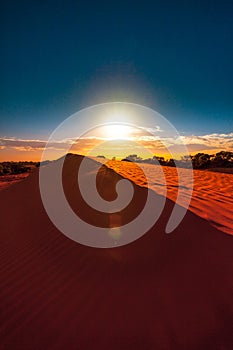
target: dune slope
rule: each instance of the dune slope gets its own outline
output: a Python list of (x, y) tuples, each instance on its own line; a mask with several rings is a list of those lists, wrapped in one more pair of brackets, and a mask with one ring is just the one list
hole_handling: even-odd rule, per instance
[[(223, 234), (203, 219), (189, 212), (174, 233), (166, 236), (164, 229), (174, 204), (168, 198), (161, 217), (152, 229), (141, 238), (131, 244), (113, 249), (99, 249), (83, 246), (68, 239), (53, 226), (44, 210), (40, 197), (38, 182), (38, 171), (24, 181), (1, 191), (0, 211), (1, 215), (0, 230), (0, 349), (102, 349), (106, 350), (125, 349), (192, 349), (232, 349), (233, 296), (233, 241), (231, 236)], [(82, 158), (77, 156), (68, 156), (66, 162), (64, 181), (67, 197), (76, 211), (79, 207), (84, 219), (88, 209), (80, 205), (81, 201), (78, 191), (74, 191), (75, 170)], [(111, 198), (114, 192), (111, 182), (115, 183), (120, 176), (110, 169), (103, 168), (98, 183), (104, 188), (105, 196)], [(136, 215), (138, 202), (145, 199), (147, 189), (134, 185), (137, 201), (134, 205), (136, 209), (131, 209), (130, 215)], [(100, 219), (102, 226), (106, 225), (106, 217)], [(121, 219), (127, 221), (126, 211)]]
[[(233, 175), (224, 173), (211, 172), (207, 170), (193, 170), (193, 189), (191, 202), (189, 208), (189, 210), (208, 221), (212, 225), (224, 232), (233, 235)], [(178, 189), (178, 180), (176, 168), (165, 166), (162, 167), (166, 180), (166, 184), (162, 181), (159, 170), (160, 167), (149, 164), (138, 164), (119, 161), (109, 161), (106, 165), (113, 169), (121, 175), (132, 180), (141, 186), (147, 186), (157, 193), (163, 195), (165, 188), (167, 191), (167, 197), (173, 201), (176, 201)], [(185, 202), (190, 184), (190, 170), (180, 168), (181, 175), (180, 184), (180, 200), (179, 204), (186, 207)], [(147, 172), (148, 182), (147, 184), (143, 171)]]

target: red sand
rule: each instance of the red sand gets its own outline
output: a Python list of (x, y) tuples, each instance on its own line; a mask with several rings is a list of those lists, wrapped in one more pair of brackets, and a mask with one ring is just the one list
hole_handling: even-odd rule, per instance
[[(193, 170), (194, 186), (189, 210), (201, 217), (209, 221), (213, 226), (226, 233), (233, 235), (233, 174), (220, 173), (216, 172), (212, 172), (205, 170)], [(137, 164), (133, 163), (118, 161), (109, 161), (106, 165), (113, 169), (123, 176), (132, 180), (141, 186), (147, 186), (155, 191), (159, 194), (163, 194), (164, 187), (159, 175), (158, 166), (147, 164), (138, 164), (144, 172), (145, 168), (149, 174), (148, 185), (143, 173), (137, 165)], [(175, 201), (177, 196), (178, 182), (176, 168), (164, 166), (162, 169), (166, 177), (167, 197), (173, 201)], [(182, 205), (182, 198), (186, 198), (187, 192), (185, 188), (190, 186), (189, 181), (189, 169), (180, 169), (182, 176), (182, 184), (184, 189), (181, 188), (181, 202), (178, 204)], [(160, 185), (155, 188), (154, 182)]]
[(22, 173), (24, 174), (10, 175), (6, 175), (0, 176), (0, 191), (8, 187), (25, 179), (29, 176), (30, 173)]
[[(163, 213), (155, 226), (140, 239), (126, 246), (113, 249), (96, 249), (80, 245), (68, 239), (55, 228), (46, 215), (41, 202), (38, 183), (38, 172), (34, 172), (27, 180), (1, 191), (0, 254), (0, 349), (38, 349), (42, 350), (61, 349), (87, 350), (91, 349), (112, 350), (118, 349), (137, 350), (148, 349), (229, 350), (233, 348), (232, 330), (233, 318), (233, 256), (233, 238), (219, 231), (203, 219), (189, 212), (174, 233), (166, 236), (164, 229), (173, 206), (171, 201), (167, 200)], [(67, 160), (64, 179), (67, 195), (71, 201), (74, 193), (71, 184), (75, 182), (75, 168), (80, 161), (80, 157), (70, 156)], [(110, 169), (105, 170), (100, 175), (100, 183), (104, 183), (106, 177), (116, 179), (117, 175)], [(146, 188), (135, 186), (138, 199), (145, 197)], [(81, 199), (78, 196), (76, 204), (83, 214), (86, 209), (79, 208)], [(114, 191), (108, 182), (110, 197)]]

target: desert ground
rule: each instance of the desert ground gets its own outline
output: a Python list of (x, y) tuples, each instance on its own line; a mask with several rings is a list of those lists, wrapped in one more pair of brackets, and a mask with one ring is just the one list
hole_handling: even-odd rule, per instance
[[(230, 195), (232, 181), (228, 174), (195, 172), (194, 198), (189, 209), (181, 223), (172, 234), (165, 234), (166, 223), (174, 206), (174, 201), (177, 185), (171, 169), (164, 169), (170, 182), (165, 207), (159, 219), (153, 227), (139, 239), (128, 245), (110, 249), (97, 249), (79, 244), (69, 239), (56, 229), (46, 214), (41, 200), (39, 188), (39, 171), (38, 169), (27, 178), (1, 191), (0, 211), (1, 215), (0, 228), (0, 349), (9, 350), (28, 349), (39, 350), (64, 349), (75, 350), (79, 349), (124, 350), (160, 349), (169, 350), (183, 349), (196, 350), (231, 350), (233, 346), (232, 328), (233, 316), (233, 240), (231, 235), (223, 232), (222, 227), (229, 234), (231, 227), (230, 205), (233, 203)], [(153, 190), (153, 184), (146, 184), (141, 174), (135, 174), (130, 163), (117, 167), (116, 162), (113, 169), (111, 164), (102, 167), (98, 175), (97, 186), (104, 198), (111, 200), (116, 195), (115, 186), (122, 174), (133, 181), (134, 193), (133, 202), (127, 209), (119, 213), (123, 225), (140, 212), (148, 191), (152, 191), (155, 204), (160, 195)], [(77, 176), (78, 168), (82, 160), (81, 156), (70, 155), (66, 157), (63, 175), (63, 185), (67, 199), (74, 211), (94, 225), (98, 224), (105, 227), (109, 225), (109, 214), (97, 213), (83, 202), (77, 184)], [(219, 205), (220, 212), (213, 225), (210, 206)], [(208, 214), (204, 219), (205, 210)], [(211, 209), (217, 211), (217, 207)]]
[(20, 174), (14, 175), (5, 175), (0, 177), (0, 191), (16, 183), (21, 181), (31, 174), (29, 172), (27, 173)]

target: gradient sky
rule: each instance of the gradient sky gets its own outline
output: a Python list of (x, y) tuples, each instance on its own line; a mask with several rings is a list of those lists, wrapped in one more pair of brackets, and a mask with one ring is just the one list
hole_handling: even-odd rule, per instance
[(98, 103), (112, 101), (128, 101), (149, 106), (164, 115), (184, 135), (198, 135), (227, 134), (233, 131), (233, 91), (232, 87), (233, 75), (233, 1), (202, 0), (188, 1), (91, 1), (13, 1), (0, 2), (0, 25), (1, 29), (0, 56), (1, 81), (0, 88), (0, 137), (36, 140), (45, 140), (56, 126), (66, 118), (80, 109)]

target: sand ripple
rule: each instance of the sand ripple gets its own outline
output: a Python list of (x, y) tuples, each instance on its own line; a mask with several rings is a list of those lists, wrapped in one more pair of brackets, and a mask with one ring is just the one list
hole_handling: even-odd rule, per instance
[[(233, 175), (231, 174), (220, 173), (203, 170), (193, 170), (194, 181), (194, 185), (191, 202), (189, 208), (192, 212), (209, 221), (214, 226), (226, 233), (233, 235), (233, 215), (232, 211), (233, 205)], [(110, 167), (123, 176), (133, 181), (141, 186), (147, 186), (160, 194), (164, 195), (165, 186), (167, 189), (167, 197), (173, 201), (176, 201), (178, 188), (178, 180), (176, 168), (168, 167), (162, 167), (166, 180), (166, 187), (165, 185), (159, 171), (159, 166), (148, 164), (138, 164), (127, 162), (113, 161), (109, 161), (106, 165)], [(182, 205), (190, 189), (190, 179), (189, 175), (191, 170), (187, 169), (181, 169), (182, 182), (180, 188), (180, 199), (179, 204)], [(142, 171), (146, 171), (148, 180), (148, 184)]]

